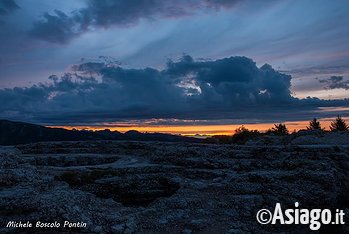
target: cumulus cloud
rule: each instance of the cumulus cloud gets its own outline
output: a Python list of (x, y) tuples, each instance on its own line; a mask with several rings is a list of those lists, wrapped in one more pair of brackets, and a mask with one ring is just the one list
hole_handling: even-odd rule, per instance
[(164, 72), (178, 82), (183, 82), (194, 83), (200, 92), (198, 95), (193, 95), (191, 99), (206, 105), (210, 103), (215, 104), (231, 106), (240, 106), (262, 104), (287, 103), (293, 101), (290, 91), (290, 85), (291, 76), (280, 73), (274, 70), (271, 66), (266, 64), (260, 68), (256, 66), (255, 62), (248, 58), (244, 57), (233, 57), (211, 61), (199, 62), (195, 61), (188, 55), (182, 58), (180, 62), (174, 62), (170, 61), (167, 65), (167, 70)]
[(242, 0), (181, 0), (177, 1), (157, 0), (95, 0), (89, 0), (86, 7), (75, 11), (69, 16), (62, 12), (57, 10), (53, 14), (45, 13), (42, 19), (34, 24), (30, 34), (40, 39), (55, 43), (67, 43), (67, 42), (92, 28), (107, 28), (113, 26), (129, 27), (136, 24), (141, 20), (153, 20), (161, 18), (172, 18), (181, 17), (194, 14), (203, 11), (219, 10), (221, 8), (230, 8)]
[[(209, 61), (197, 61), (188, 55), (184, 55), (179, 61), (169, 61), (165, 69), (159, 70), (151, 68), (137, 69), (126, 69), (117, 64), (113, 64), (105, 62), (89, 62), (72, 66), (72, 72), (61, 77), (51, 76), (49, 82), (37, 84), (26, 88), (0, 89), (0, 95), (3, 105), (0, 106), (0, 117), (5, 118), (9, 116), (27, 121), (56, 123), (84, 123), (114, 121), (122, 119), (149, 119), (153, 118), (174, 119), (203, 119), (210, 120), (235, 118), (240, 119), (249, 119), (259, 117), (267, 119), (274, 118), (279, 112), (289, 116), (299, 116), (299, 112), (313, 110), (317, 106), (327, 106), (335, 103), (314, 98), (298, 99), (291, 96), (290, 87), (291, 76), (275, 71), (269, 64), (258, 68), (253, 60), (245, 57), (233, 57)], [(336, 104), (349, 104), (347, 99)]]
[(328, 90), (333, 89), (342, 89), (349, 90), (349, 80), (344, 80), (344, 77), (342, 76), (331, 76), (330, 78), (326, 79), (319, 79), (317, 80), (321, 83), (327, 84), (326, 85), (324, 88)]
[(0, 3), (0, 16), (3, 15), (7, 15), (13, 12), (18, 9), (19, 9), (19, 7), (14, 0), (1, 0)]

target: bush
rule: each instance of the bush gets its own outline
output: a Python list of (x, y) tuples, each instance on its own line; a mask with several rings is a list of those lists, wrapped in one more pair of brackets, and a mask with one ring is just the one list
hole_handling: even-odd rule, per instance
[(239, 144), (244, 144), (249, 140), (257, 137), (261, 135), (261, 134), (259, 131), (255, 130), (249, 130), (243, 126), (241, 126), (235, 130), (235, 134), (231, 137), (232, 143)]

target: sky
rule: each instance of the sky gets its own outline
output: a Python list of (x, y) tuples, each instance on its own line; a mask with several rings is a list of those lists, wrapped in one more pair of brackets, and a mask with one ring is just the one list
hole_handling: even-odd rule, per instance
[(0, 118), (56, 126), (96, 129), (110, 128), (120, 130), (137, 129), (141, 131), (156, 131), (180, 134), (201, 134), (230, 133), (235, 126), (244, 125), (259, 129), (268, 128), (272, 123), (287, 122), (296, 129), (303, 127), (305, 122), (315, 117), (324, 120), (324, 125), (328, 124), (328, 119), (339, 114), (349, 118), (349, 23), (349, 1), (307, 0), (179, 0), (175, 1), (153, 0), (0, 0)]

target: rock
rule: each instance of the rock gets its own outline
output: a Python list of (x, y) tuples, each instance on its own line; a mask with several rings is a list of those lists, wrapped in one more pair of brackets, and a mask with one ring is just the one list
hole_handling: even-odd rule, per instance
[[(38, 143), (19, 146), (17, 150), (6, 148), (0, 148), (0, 208), (1, 233), (20, 231), (3, 227), (10, 220), (60, 222), (67, 220), (71, 222), (85, 222), (87, 227), (71, 229), (62, 228), (53, 231), (70, 232), (103, 233), (193, 233), (197, 232), (214, 233), (308, 233), (310, 228), (306, 225), (259, 225), (256, 220), (256, 212), (261, 209), (273, 209), (276, 203), (281, 203), (283, 207), (294, 208), (294, 203), (299, 202), (302, 208), (315, 208), (344, 209), (349, 215), (349, 145), (344, 144), (346, 139), (339, 140), (344, 135), (337, 133), (328, 135), (338, 140), (327, 139), (327, 144), (322, 144), (327, 135), (302, 133), (287, 139), (266, 139), (263, 144), (250, 144), (242, 146), (182, 143), (132, 142), (101, 141), (87, 142), (70, 142)], [(349, 216), (345, 216), (346, 224), (323, 227), (324, 231), (348, 233)], [(299, 143), (307, 141), (313, 144), (307, 145)]]

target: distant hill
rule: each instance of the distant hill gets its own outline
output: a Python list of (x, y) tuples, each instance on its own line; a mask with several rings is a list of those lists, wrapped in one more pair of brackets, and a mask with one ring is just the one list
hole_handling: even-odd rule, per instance
[(96, 140), (125, 140), (148, 141), (156, 141), (179, 142), (200, 142), (201, 140), (194, 138), (187, 137), (168, 134), (156, 133), (141, 133), (135, 130), (129, 131), (123, 134), (117, 131), (104, 130), (100, 131), (86, 131), (68, 130), (60, 128), (51, 128), (28, 123), (5, 120), (0, 120), (0, 145), (11, 145), (22, 144), (45, 141), (73, 141)]

